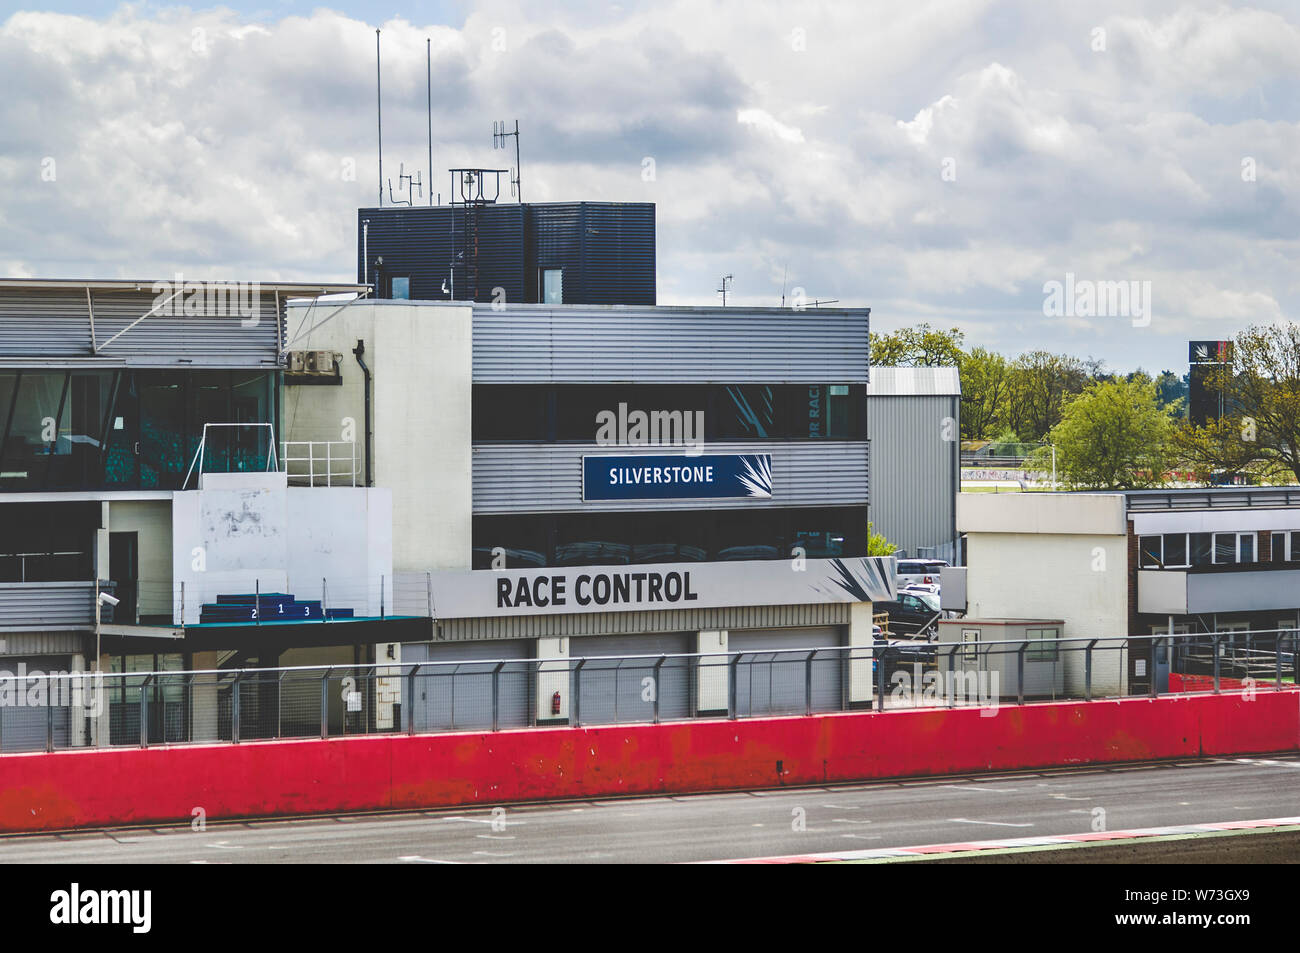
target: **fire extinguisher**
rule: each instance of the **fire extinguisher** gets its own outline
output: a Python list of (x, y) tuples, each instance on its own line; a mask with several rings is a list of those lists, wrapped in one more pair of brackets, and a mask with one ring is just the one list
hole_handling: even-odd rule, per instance
[(559, 715), (561, 711), (561, 695), (559, 691), (555, 691), (551, 700), (551, 715)]

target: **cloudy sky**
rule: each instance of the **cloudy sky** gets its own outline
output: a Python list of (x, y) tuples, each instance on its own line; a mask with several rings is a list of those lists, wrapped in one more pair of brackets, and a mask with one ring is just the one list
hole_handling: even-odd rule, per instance
[[(719, 275), (734, 274), (731, 302), (776, 306), (782, 291), (872, 308), (875, 331), (921, 322), (962, 328), (968, 341), (1013, 354), (1037, 347), (1104, 359), (1111, 368), (1186, 369), (1187, 340), (1225, 338), (1246, 325), (1300, 317), (1300, 6), (1288, 0), (1265, 0), (1250, 6), (1176, 0), (1079, 3), (1066, 0), (911, 0), (905, 3), (670, 2), (568, 3), (440, 2), (405, 6), (241, 0), (214, 7), (70, 0), (40, 11), (0, 2), (0, 277), (87, 277), (354, 280), (356, 208), (376, 204), (375, 27), (383, 28), (384, 170), (427, 166), (425, 38), (432, 40), (435, 190), (444, 189), (449, 165), (503, 165), (490, 146), (493, 119), (520, 120), (526, 199), (657, 202), (660, 303), (716, 304)], [(1088, 308), (1087, 295), (1102, 282), (1132, 282), (1127, 312), (1118, 298)], [(1076, 297), (1054, 310), (1044, 289), (1069, 277)]]

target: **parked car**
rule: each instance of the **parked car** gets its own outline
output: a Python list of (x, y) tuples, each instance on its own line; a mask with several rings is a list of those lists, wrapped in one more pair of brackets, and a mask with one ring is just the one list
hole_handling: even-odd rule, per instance
[(885, 613), (888, 617), (891, 630), (908, 633), (918, 633), (929, 628), (933, 620), (941, 614), (938, 596), (930, 593), (904, 590), (899, 591), (897, 601), (873, 603), (873, 611)]
[(915, 583), (939, 585), (941, 581), (940, 577), (942, 568), (949, 565), (947, 561), (936, 559), (917, 559), (899, 559), (897, 566), (896, 578), (900, 587)]

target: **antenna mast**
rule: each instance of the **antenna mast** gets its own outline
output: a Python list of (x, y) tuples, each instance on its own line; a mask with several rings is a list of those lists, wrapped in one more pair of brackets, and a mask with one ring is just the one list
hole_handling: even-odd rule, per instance
[(430, 186), (429, 205), (432, 206), (433, 201), (432, 136), (431, 82), (431, 38), (426, 38), (426, 71), (427, 93), (428, 139), (428, 166), (429, 174), (428, 178)]
[(506, 132), (506, 121), (494, 121), (493, 128), (493, 149), (507, 149), (506, 140), (511, 137), (515, 138), (516, 161), (515, 167), (511, 172), (510, 181), (511, 193), (517, 195), (519, 203), (522, 204), (521, 175), (519, 140), (519, 127), (518, 120), (515, 120), (515, 127), (513, 132)]
[(722, 300), (722, 306), (726, 307), (727, 282), (733, 280), (733, 275), (729, 274), (721, 279), (720, 287), (716, 290), (721, 294)]
[(380, 54), (380, 30), (376, 28), (376, 62), (377, 96), (378, 146), (379, 176), (379, 207), (383, 205), (384, 182), (382, 164), (382, 108)]

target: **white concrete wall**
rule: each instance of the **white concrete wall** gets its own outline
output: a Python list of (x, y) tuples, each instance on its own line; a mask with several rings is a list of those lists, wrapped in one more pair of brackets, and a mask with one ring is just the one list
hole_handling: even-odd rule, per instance
[(381, 578), (386, 589), (385, 605), (391, 605), (392, 555), (392, 496), (386, 489), (286, 487), (283, 474), (208, 474), (201, 490), (175, 493), (172, 504), (172, 575), (177, 584), (184, 583), (184, 624), (197, 624), (203, 602), (212, 602), (219, 593), (290, 592), (302, 599), (321, 599), (321, 580), (327, 580), (327, 604), (331, 607), (352, 607), (358, 615), (379, 615)]
[[(1026, 493), (1022, 494), (962, 494), (958, 506), (958, 529), (967, 534), (967, 617), (987, 619), (1062, 619), (1065, 624), (1064, 638), (1108, 639), (1099, 645), (1093, 661), (1093, 690), (1098, 693), (1121, 693), (1126, 689), (1126, 654), (1103, 645), (1115, 646), (1128, 635), (1127, 545), (1122, 496), (1112, 495)], [(1070, 651), (1065, 655), (1066, 690), (1082, 693), (1084, 685), (1083, 653)]]
[(329, 318), (334, 309), (317, 307), (303, 326), (304, 308), (289, 308), (290, 339), (303, 327), (314, 328), (292, 343), (292, 349), (336, 351), (343, 354), (343, 386), (286, 385), (283, 417), (286, 440), (342, 440), (345, 417), (353, 422), (359, 457), (364, 455), (364, 378), (352, 352), (358, 339), (365, 342), (364, 360), (372, 372), (373, 479), (376, 487), (391, 488), (396, 522), (393, 535), (393, 563), (398, 572), (470, 568), (472, 540), (471, 453), (471, 310), (468, 306), (423, 302), (370, 302), (351, 305)]

